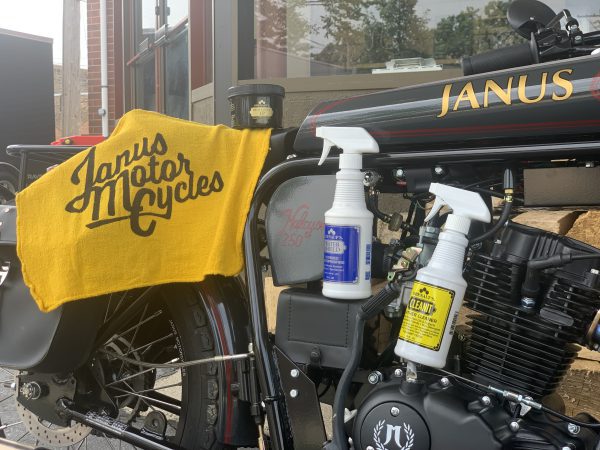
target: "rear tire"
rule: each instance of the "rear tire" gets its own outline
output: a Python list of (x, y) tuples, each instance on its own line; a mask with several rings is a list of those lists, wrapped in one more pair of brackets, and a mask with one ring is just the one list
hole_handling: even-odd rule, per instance
[[(199, 366), (192, 366), (182, 371), (183, 388), (182, 393), (182, 413), (180, 417), (181, 422), (177, 434), (179, 445), (186, 449), (221, 449), (225, 448), (216, 441), (216, 426), (218, 422), (219, 414), (218, 402), (219, 398), (219, 363), (212, 363)], [(204, 307), (198, 295), (190, 285), (173, 285), (162, 290), (162, 294), (177, 331), (179, 340), (178, 347), (183, 353), (183, 360), (187, 361), (208, 358), (217, 355), (217, 348), (212, 330)]]

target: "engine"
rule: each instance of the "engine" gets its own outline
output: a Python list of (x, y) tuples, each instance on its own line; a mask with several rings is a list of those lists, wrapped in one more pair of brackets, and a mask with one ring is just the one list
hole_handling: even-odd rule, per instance
[[(598, 314), (600, 307), (600, 259), (583, 259), (542, 270), (533, 276), (527, 265), (529, 261), (546, 259), (566, 253), (595, 254), (598, 250), (571, 239), (524, 226), (511, 223), (496, 240), (489, 251), (482, 251), (472, 255), (468, 269), (465, 306), (476, 312), (471, 317), (471, 328), (466, 351), (466, 371), (477, 381), (527, 393), (538, 400), (554, 392), (571, 364), (579, 348), (576, 344), (598, 348), (597, 338)], [(530, 292), (523, 293), (528, 275), (534, 281)]]
[[(582, 345), (597, 349), (600, 341), (600, 265), (599, 250), (572, 239), (510, 222), (494, 239), (469, 255), (465, 275), (468, 285), (464, 303), (471, 311), (466, 329), (456, 332), (445, 373), (424, 367), (418, 367), (418, 378), (406, 378), (406, 366), (391, 368), (367, 395), (358, 409), (351, 434), (356, 449), (377, 450), (416, 450), (483, 449), (558, 450), (599, 448), (597, 431), (571, 423), (563, 415), (564, 405), (556, 390)], [(574, 418), (579, 422), (598, 423), (593, 417), (582, 413)], [(559, 413), (558, 419), (542, 411), (534, 405), (542, 405)]]

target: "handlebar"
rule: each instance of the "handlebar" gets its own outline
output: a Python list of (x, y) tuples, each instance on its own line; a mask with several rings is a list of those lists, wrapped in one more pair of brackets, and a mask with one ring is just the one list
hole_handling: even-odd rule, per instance
[(518, 45), (490, 51), (480, 54), (461, 58), (461, 65), (464, 75), (470, 75), (515, 67), (530, 65), (539, 62), (538, 51), (536, 43), (533, 39), (531, 42), (525, 43)]

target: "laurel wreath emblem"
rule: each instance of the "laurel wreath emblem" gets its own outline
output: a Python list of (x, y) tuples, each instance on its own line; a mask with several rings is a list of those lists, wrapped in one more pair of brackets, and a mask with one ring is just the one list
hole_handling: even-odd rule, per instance
[[(380, 420), (374, 428), (374, 432), (373, 437), (375, 445), (378, 450), (388, 450), (380, 440), (380, 434), (384, 427), (386, 422), (385, 420)], [(403, 423), (403, 427), (404, 433), (406, 437), (406, 441), (404, 445), (399, 450), (410, 450), (414, 443), (414, 433), (410, 425), (410, 424)]]

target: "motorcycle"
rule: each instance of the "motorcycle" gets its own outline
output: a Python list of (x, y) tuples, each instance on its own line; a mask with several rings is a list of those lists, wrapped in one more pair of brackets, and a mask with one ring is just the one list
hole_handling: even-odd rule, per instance
[[(120, 448), (124, 445), (148, 449), (198, 448), (211, 449), (257, 446), (272, 449), (382, 450), (463, 449), (600, 449), (600, 421), (587, 412), (569, 418), (557, 389), (581, 346), (600, 349), (600, 250), (569, 238), (510, 221), (520, 207), (600, 205), (597, 189), (600, 122), (594, 113), (600, 108), (600, 32), (584, 34), (567, 9), (558, 14), (536, 0), (515, 0), (509, 8), (508, 21), (529, 43), (463, 59), (466, 77), (323, 103), (314, 109), (299, 128), (274, 131), (266, 169), (255, 192), (244, 233), (245, 275), (237, 278), (213, 276), (201, 283), (157, 286), (69, 303), (46, 315), (39, 312), (23, 283), (15, 248), (15, 208), (6, 204), (0, 210), (0, 370), (4, 375), (0, 409), (2, 445), (23, 449), (20, 443), (47, 448)], [(464, 273), (468, 284), (464, 304), (470, 311), (468, 323), (454, 327), (450, 353), (444, 368), (433, 368), (397, 358), (394, 350), (417, 270), (428, 264), (447, 216), (444, 212), (424, 222), (432, 182), (477, 192), (493, 211), (493, 198), (503, 199), (502, 209), (492, 225), (472, 224)], [(323, 247), (323, 217), (333, 198), (339, 157), (330, 157), (319, 167), (316, 158), (324, 144), (314, 134), (318, 126), (363, 127), (376, 139), (381, 153), (364, 156), (366, 198), (369, 209), (395, 236), (389, 243), (373, 240), (371, 276), (387, 280), (385, 286), (369, 299), (349, 302), (323, 297), (321, 290)], [(279, 294), (275, 334), (268, 331), (263, 279), (269, 272), (276, 286), (291, 286)], [(403, 198), (409, 203), (408, 216), (381, 211), (380, 194)], [(25, 167), (30, 159), (57, 158), (56, 150), (14, 147)], [(321, 404), (332, 405), (332, 429), (328, 437), (322, 416)]]

